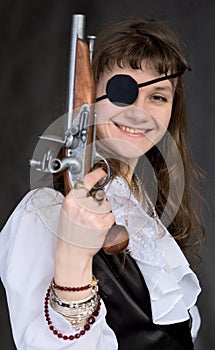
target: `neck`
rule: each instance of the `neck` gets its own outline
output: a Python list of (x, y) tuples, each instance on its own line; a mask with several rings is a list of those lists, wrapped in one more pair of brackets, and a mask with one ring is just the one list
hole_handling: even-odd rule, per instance
[(127, 163), (129, 167), (129, 171), (127, 171), (126, 179), (127, 179), (129, 185), (133, 184), (132, 183), (132, 180), (135, 168), (137, 164), (138, 160), (139, 159), (127, 159), (126, 162)]

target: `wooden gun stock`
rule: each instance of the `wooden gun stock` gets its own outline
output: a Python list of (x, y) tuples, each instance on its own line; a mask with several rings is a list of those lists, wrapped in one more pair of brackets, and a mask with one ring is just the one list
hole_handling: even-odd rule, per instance
[[(87, 42), (81, 39), (77, 39), (76, 53), (75, 70), (74, 89), (73, 93), (74, 95), (73, 102), (74, 110), (78, 110), (81, 106), (87, 104), (92, 107), (95, 102), (95, 86), (92, 69), (91, 65), (90, 60), (89, 50)], [(91, 158), (93, 142), (94, 124), (93, 115), (93, 111), (91, 110), (89, 121), (87, 137), (85, 162), (84, 163), (85, 174), (89, 172), (91, 168)], [(64, 173), (64, 186), (67, 194), (72, 188), (67, 169)], [(68, 150), (64, 147), (64, 156), (68, 156)], [(68, 118), (73, 117), (69, 115)]]
[(96, 94), (96, 90), (93, 75), (92, 69), (90, 61), (90, 57), (88, 45), (84, 40), (78, 38), (77, 42), (76, 61), (75, 74), (75, 78), (74, 101), (74, 109), (79, 108), (84, 104), (89, 104), (90, 106), (95, 103)]

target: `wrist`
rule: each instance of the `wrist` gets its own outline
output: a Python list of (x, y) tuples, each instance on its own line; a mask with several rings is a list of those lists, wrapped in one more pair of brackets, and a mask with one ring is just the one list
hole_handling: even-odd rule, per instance
[[(92, 257), (87, 254), (85, 248), (76, 247), (63, 241), (59, 241), (57, 246), (55, 254), (55, 264), (54, 279), (57, 284), (70, 287), (70, 286), (77, 287), (86, 285), (91, 283), (92, 279)], [(85, 290), (84, 291), (72, 293), (73, 300), (81, 299), (88, 296), (90, 291)], [(71, 293), (65, 291), (60, 291), (60, 296), (68, 300), (71, 300)]]
[(77, 246), (73, 245), (72, 244), (60, 239), (58, 239), (58, 240), (55, 252), (55, 264), (62, 265), (62, 267), (70, 267), (79, 269), (83, 271), (87, 269), (90, 264), (92, 267), (92, 256), (87, 248)]

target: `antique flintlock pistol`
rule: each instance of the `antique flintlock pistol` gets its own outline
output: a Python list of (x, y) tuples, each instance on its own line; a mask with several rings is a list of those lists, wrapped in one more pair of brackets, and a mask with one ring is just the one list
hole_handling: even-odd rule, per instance
[[(70, 56), (69, 69), (68, 95), (67, 122), (62, 149), (57, 157), (53, 157), (51, 150), (45, 153), (42, 161), (31, 160), (30, 165), (34, 167), (39, 171), (54, 174), (63, 173), (65, 193), (68, 193), (71, 189), (76, 187), (81, 180), (95, 165), (98, 159), (102, 160), (103, 167), (107, 174), (103, 181), (95, 185), (91, 193), (92, 196), (96, 196), (97, 191), (101, 191), (110, 180), (111, 176), (111, 170), (108, 161), (97, 152), (96, 147), (96, 114), (94, 111), (95, 96), (96, 92), (92, 69), (91, 65), (95, 36), (88, 36), (88, 42), (84, 39), (85, 20), (85, 16), (80, 14), (74, 15), (73, 14)], [(114, 224), (107, 234), (103, 247), (104, 251), (108, 254), (118, 254), (124, 250), (128, 244), (128, 233), (125, 227), (120, 225)], [(58, 142), (59, 140), (55, 140), (53, 136), (42, 136), (43, 139)]]

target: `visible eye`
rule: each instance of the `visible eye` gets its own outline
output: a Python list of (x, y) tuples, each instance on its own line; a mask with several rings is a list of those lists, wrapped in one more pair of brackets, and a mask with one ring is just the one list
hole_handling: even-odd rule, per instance
[(152, 100), (157, 102), (164, 103), (168, 102), (168, 99), (165, 97), (161, 95), (153, 95), (149, 98)]

